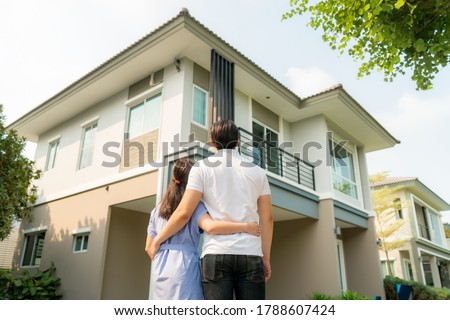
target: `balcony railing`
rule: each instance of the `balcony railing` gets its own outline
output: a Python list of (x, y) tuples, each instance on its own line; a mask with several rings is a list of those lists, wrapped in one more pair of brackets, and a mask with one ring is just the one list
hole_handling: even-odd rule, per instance
[(249, 157), (256, 164), (268, 171), (314, 190), (315, 188), (314, 166), (311, 164), (277, 147), (275, 143), (264, 140), (248, 131), (242, 128), (239, 128), (239, 132), (241, 145), (238, 151), (243, 155)]
[(425, 226), (421, 224), (418, 224), (419, 232), (421, 237), (426, 239), (431, 240), (431, 238), (430, 236), (428, 227)]

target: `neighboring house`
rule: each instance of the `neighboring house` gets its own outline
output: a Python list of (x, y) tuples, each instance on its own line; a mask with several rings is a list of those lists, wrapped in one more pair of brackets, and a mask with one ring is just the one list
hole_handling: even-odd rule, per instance
[[(333, 294), (349, 289), (370, 296), (384, 296), (369, 185), (366, 153), (394, 146), (398, 142), (339, 85), (305, 99), (300, 98), (246, 57), (214, 34), (185, 11), (181, 11), (177, 16), (101, 65), (10, 125), (22, 135), (37, 143), (35, 161), (45, 173), (39, 183), (40, 197), (33, 211), (33, 223), (22, 223), (19, 249), (15, 256), (15, 268), (44, 268), (54, 261), (65, 299), (147, 299), (149, 290), (150, 260), (144, 251), (149, 214), (163, 194), (173, 160), (184, 155), (199, 159), (209, 155), (209, 150), (203, 147), (208, 138), (208, 127), (217, 118), (233, 119), (240, 128), (241, 153), (266, 169), (273, 197), (274, 233), (272, 252), (272, 278), (267, 286), (268, 299), (305, 299), (315, 291)], [(174, 141), (189, 142), (179, 149)]]
[(0, 242), (0, 269), (11, 269), (12, 265), (13, 258), (14, 252), (16, 248), (19, 235), (19, 228), (15, 226), (10, 234), (5, 240), (1, 241)]
[(373, 188), (392, 188), (394, 201), (392, 205), (395, 210), (395, 215), (392, 219), (403, 219), (405, 222), (393, 237), (408, 240), (401, 248), (389, 252), (389, 262), (384, 253), (380, 251), (381, 264), (384, 276), (388, 274), (388, 268), (393, 269), (394, 276), (404, 279), (418, 281), (430, 286), (450, 288), (450, 247), (446, 238), (440, 212), (450, 210), (450, 205), (441, 198), (416, 178), (412, 177), (388, 177), (372, 184)]

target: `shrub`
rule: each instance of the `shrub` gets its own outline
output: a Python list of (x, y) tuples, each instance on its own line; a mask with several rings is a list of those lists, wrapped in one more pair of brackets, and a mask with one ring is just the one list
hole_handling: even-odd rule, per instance
[(370, 298), (362, 295), (360, 293), (353, 291), (348, 290), (344, 292), (343, 292), (338, 296), (333, 296), (318, 292), (313, 292), (313, 293), (309, 298), (312, 300), (370, 300)]
[(31, 274), (28, 270), (24, 270), (16, 274), (15, 274), (9, 270), (0, 270), (0, 299), (5, 300), (5, 299), (16, 300), (49, 300), (60, 299), (63, 295), (56, 290), (60, 285), (60, 278), (55, 277), (54, 274), (56, 269), (53, 262), (49, 269), (42, 271), (38, 270), (35, 274)]
[(387, 300), (397, 300), (397, 295), (396, 288), (397, 284), (408, 285), (412, 286), (412, 299), (415, 300), (450, 300), (450, 290), (445, 288), (436, 288), (428, 286), (416, 281), (409, 281), (405, 280), (395, 277), (386, 276), (384, 279), (384, 285), (386, 297)]

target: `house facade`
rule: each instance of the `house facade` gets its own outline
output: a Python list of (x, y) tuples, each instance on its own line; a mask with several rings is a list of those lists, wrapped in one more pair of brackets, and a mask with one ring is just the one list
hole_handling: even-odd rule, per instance
[(272, 277), (267, 287), (267, 298), (272, 299), (306, 299), (315, 291), (334, 295), (348, 289), (370, 296), (384, 296), (369, 185), (366, 153), (394, 146), (398, 142), (339, 85), (305, 99), (300, 98), (241, 53), (220, 38), (183, 10), (175, 17), (98, 67), (10, 125), (29, 140), (37, 143), (35, 159), (37, 167), (43, 169), (44, 175), (38, 182), (40, 197), (33, 210), (33, 221), (22, 223), (13, 265), (15, 269), (48, 267), (54, 261), (64, 299), (147, 299), (149, 295), (150, 261), (144, 250), (149, 214), (164, 193), (173, 160), (186, 156), (201, 160), (212, 152), (207, 146), (209, 125), (218, 118), (233, 119), (240, 129), (241, 153), (265, 169), (270, 183), (275, 224), (272, 251)]
[(375, 182), (372, 186), (376, 189), (389, 187), (392, 191), (393, 205), (395, 212), (392, 216), (392, 220), (400, 220), (404, 221), (403, 225), (393, 234), (393, 238), (406, 240), (403, 246), (388, 253), (389, 259), (386, 254), (380, 251), (382, 271), (385, 276), (389, 273), (387, 268), (391, 268), (392, 275), (404, 279), (418, 281), (429, 286), (450, 288), (450, 247), (445, 235), (444, 226), (441, 219), (441, 212), (450, 210), (450, 205), (441, 198), (416, 178), (412, 177), (388, 177), (383, 180)]

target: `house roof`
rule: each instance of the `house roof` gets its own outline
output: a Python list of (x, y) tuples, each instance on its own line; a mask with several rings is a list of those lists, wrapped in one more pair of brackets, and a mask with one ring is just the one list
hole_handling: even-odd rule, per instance
[[(350, 129), (350, 133), (368, 152), (394, 146), (399, 142), (385, 129), (346, 92), (340, 84), (320, 92), (303, 100), (280, 82), (248, 58), (191, 16), (184, 8), (179, 14), (98, 66), (54, 95), (8, 126), (17, 130), (19, 134), (36, 143), (40, 135), (63, 122), (117, 93), (136, 82), (148, 76), (150, 70), (157, 70), (172, 63), (177, 58), (187, 57), (203, 67), (209, 70), (210, 58), (210, 50), (213, 48), (226, 58), (235, 63), (235, 83), (238, 88), (267, 107), (276, 109), (282, 117), (292, 122), (322, 113), (339, 127)], [(337, 98), (343, 103), (335, 104), (336, 100), (326, 103), (327, 98)]]
[(375, 188), (390, 187), (396, 187), (408, 189), (408, 190), (440, 211), (445, 211), (450, 210), (450, 205), (433, 191), (424, 184), (416, 177), (386, 177), (385, 179), (371, 183), (371, 187)]

